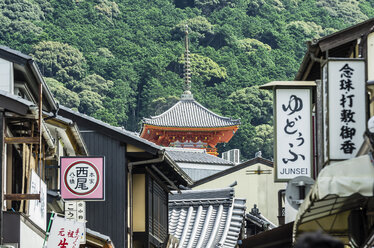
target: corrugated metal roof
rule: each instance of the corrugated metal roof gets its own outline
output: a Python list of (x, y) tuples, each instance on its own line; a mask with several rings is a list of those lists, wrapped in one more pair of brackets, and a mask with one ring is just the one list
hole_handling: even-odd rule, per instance
[(237, 244), (245, 212), (245, 199), (238, 199), (234, 198), (234, 188), (223, 188), (225, 189), (205, 190), (186, 190), (179, 194), (175, 192), (169, 198), (169, 233), (180, 240), (179, 248), (223, 247), (228, 248), (233, 247)]
[(166, 151), (174, 161), (179, 162), (185, 162), (194, 163), (205, 164), (226, 165), (234, 165), (234, 163), (230, 161), (221, 158), (205, 153), (189, 151), (183, 151), (177, 150), (179, 151), (175, 151), (168, 149), (166, 149)]
[(183, 99), (178, 102), (172, 107), (168, 110), (161, 114), (150, 118), (144, 118), (143, 123), (145, 124), (164, 127), (186, 127), (199, 128), (222, 127), (234, 126), (240, 124), (240, 120), (234, 120), (230, 118), (221, 116), (209, 110), (203, 106), (193, 99)]

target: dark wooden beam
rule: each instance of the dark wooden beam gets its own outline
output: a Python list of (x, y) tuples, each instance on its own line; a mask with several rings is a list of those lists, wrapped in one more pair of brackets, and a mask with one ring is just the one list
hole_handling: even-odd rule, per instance
[(37, 136), (35, 137), (5, 137), (4, 140), (6, 144), (20, 144), (24, 143), (29, 144), (39, 144), (39, 137)]
[(5, 194), (4, 196), (4, 200), (40, 200), (40, 194)]

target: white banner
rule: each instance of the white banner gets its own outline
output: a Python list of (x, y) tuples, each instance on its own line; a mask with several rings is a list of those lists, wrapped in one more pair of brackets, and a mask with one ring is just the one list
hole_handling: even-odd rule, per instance
[(366, 109), (365, 105), (366, 101), (365, 90), (365, 63), (361, 60), (352, 60), (342, 61), (328, 61), (328, 94), (329, 122), (328, 126), (329, 132), (329, 160), (347, 159), (355, 157), (359, 149), (363, 142), (363, 136), (366, 126)]
[(311, 93), (311, 89), (277, 89), (276, 92), (276, 172), (277, 170), (276, 180), (289, 180), (299, 176), (311, 176), (311, 168), (312, 164), (311, 149), (312, 142), (311, 137), (311, 104), (310, 106)]
[(29, 212), (29, 217), (31, 220), (45, 231), (46, 230), (47, 212), (47, 189), (46, 185), (35, 172), (36, 171), (32, 170), (31, 171), (30, 189), (29, 192), (31, 194), (39, 194), (40, 192), (40, 200), (30, 200), (29, 203), (28, 214)]
[(70, 248), (78, 248), (80, 244), (81, 237), (85, 235), (86, 230), (85, 229), (85, 223), (65, 219), (61, 217), (55, 216), (52, 225), (47, 244), (47, 248), (55, 248), (59, 247)]

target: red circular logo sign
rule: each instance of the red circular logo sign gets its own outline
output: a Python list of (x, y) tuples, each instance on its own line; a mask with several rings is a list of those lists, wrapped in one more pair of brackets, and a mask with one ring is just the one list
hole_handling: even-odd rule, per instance
[(64, 178), (64, 182), (67, 189), (72, 193), (76, 195), (87, 195), (93, 192), (97, 188), (100, 181), (100, 177), (98, 169), (91, 163), (87, 161), (76, 161), (67, 167)]

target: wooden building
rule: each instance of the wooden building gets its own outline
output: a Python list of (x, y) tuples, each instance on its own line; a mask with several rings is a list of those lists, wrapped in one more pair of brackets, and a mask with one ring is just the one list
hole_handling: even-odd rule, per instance
[(87, 150), (76, 126), (69, 120), (57, 117), (58, 106), (44, 81), (35, 62), (31, 57), (6, 47), (0, 47), (0, 151), (1, 157), (0, 162), (1, 174), (0, 178), (1, 200), (0, 223), (0, 244), (10, 244), (17, 247), (42, 247), (46, 232), (47, 218), (47, 212), (51, 211), (51, 205), (47, 203), (50, 194), (47, 192), (57, 192), (60, 188), (58, 163), (60, 156), (66, 156), (87, 155)]
[(216, 147), (217, 143), (227, 143), (233, 136), (237, 130), (240, 124), (240, 120), (236, 120), (226, 117), (221, 116), (211, 111), (203, 106), (194, 99), (191, 92), (190, 77), (188, 41), (188, 33), (186, 30), (186, 44), (184, 76), (185, 84), (185, 89), (180, 99), (175, 105), (160, 115), (148, 118), (144, 118), (141, 133), (141, 137), (161, 146), (166, 146), (189, 148), (206, 149), (209, 154), (218, 155)]
[[(294, 238), (307, 231), (321, 230), (342, 240), (346, 245), (350, 244), (354, 247), (370, 247), (374, 238), (373, 227), (373, 217), (372, 212), (374, 208), (373, 200), (374, 196), (372, 188), (374, 171), (372, 164), (372, 145), (369, 138), (363, 139), (365, 134), (371, 135), (367, 130), (367, 120), (374, 115), (374, 104), (373, 100), (374, 92), (374, 18), (366, 21), (324, 37), (308, 42), (307, 50), (295, 79), (299, 80), (316, 81), (317, 86), (314, 95), (315, 112), (316, 168), (318, 175), (316, 182), (306, 199), (300, 207), (294, 226)], [(333, 120), (331, 113), (340, 111), (336, 108), (332, 109), (332, 105), (334, 93), (331, 89), (335, 85), (341, 92), (339, 96), (340, 103), (336, 105), (348, 108), (352, 108), (350, 121), (363, 127), (359, 129), (354, 125), (354, 133), (358, 138), (350, 157), (338, 159), (332, 155), (331, 134), (334, 130), (333, 125), (344, 121), (343, 111), (339, 117)], [(340, 62), (350, 70), (349, 75), (343, 74), (344, 70), (340, 69), (339, 79), (334, 81), (329, 78), (334, 76), (332, 62)], [(361, 63), (362, 67), (360, 71), (356, 68), (348, 68), (347, 64), (352, 67), (353, 63)], [(343, 125), (338, 130), (341, 138), (345, 129)], [(351, 83), (350, 88), (345, 87), (346, 82)], [(349, 96), (349, 102), (343, 101)], [(359, 88), (360, 92), (353, 92)], [(357, 109), (358, 102), (362, 102)], [(325, 189), (324, 185), (331, 185)], [(361, 80), (356, 80), (358, 75)], [(365, 188), (371, 189), (366, 192)]]
[(89, 151), (90, 155), (105, 156), (106, 164), (106, 187), (105, 191), (106, 199), (102, 202), (87, 202), (87, 218), (91, 221), (87, 222), (87, 227), (110, 236), (116, 247), (160, 247), (168, 242), (168, 194), (171, 189), (179, 190), (178, 185), (188, 186), (192, 181), (176, 164), (170, 157), (163, 148), (132, 133), (120, 127), (114, 127), (91, 117), (73, 111), (61, 106), (59, 114), (75, 121), (78, 125)]

